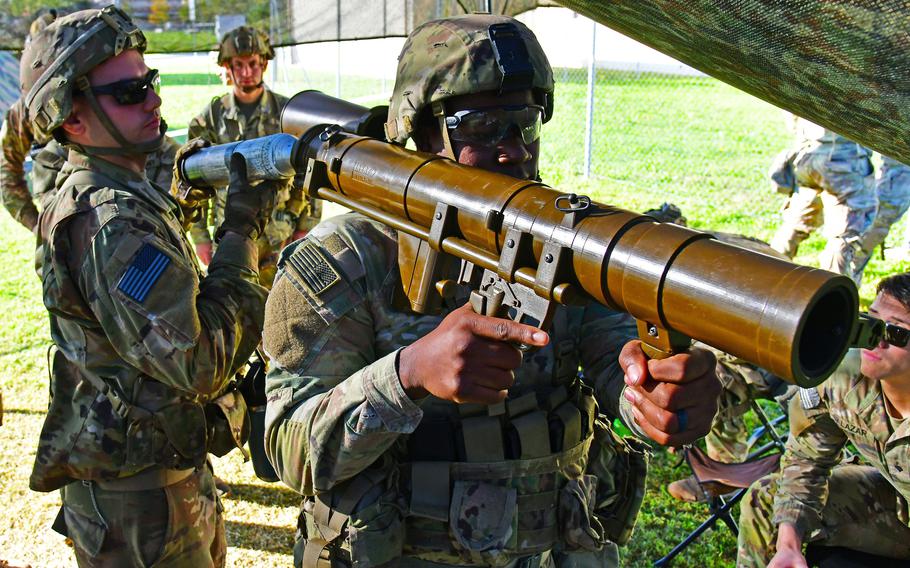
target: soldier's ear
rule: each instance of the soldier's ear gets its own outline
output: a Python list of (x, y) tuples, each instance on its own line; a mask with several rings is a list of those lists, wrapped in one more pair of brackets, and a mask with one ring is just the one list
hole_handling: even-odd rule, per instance
[(85, 120), (86, 116), (86, 112), (92, 112), (88, 105), (81, 101), (78, 97), (74, 97), (73, 102), (73, 107), (71, 112), (60, 127), (63, 131), (67, 139), (75, 141), (75, 139), (85, 136), (87, 128)]
[(259, 55), (260, 61), (260, 66), (263, 72), (264, 73), (267, 69), (269, 62), (270, 61), (261, 55)]

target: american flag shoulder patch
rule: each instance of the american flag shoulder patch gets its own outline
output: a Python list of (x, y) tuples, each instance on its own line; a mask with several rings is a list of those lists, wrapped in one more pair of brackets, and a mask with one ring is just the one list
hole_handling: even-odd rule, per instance
[(157, 282), (170, 262), (170, 258), (153, 245), (146, 242), (133, 258), (132, 262), (128, 267), (121, 278), (117, 288), (128, 297), (139, 303), (143, 303), (151, 290)]

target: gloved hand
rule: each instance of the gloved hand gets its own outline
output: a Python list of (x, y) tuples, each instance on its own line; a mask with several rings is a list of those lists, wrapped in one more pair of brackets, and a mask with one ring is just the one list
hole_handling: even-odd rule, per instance
[(215, 194), (214, 188), (200, 187), (194, 187), (181, 177), (180, 165), (185, 158), (203, 148), (210, 146), (210, 142), (200, 138), (196, 138), (189, 141), (178, 150), (175, 156), (171, 187), (170, 192), (177, 200), (183, 212), (185, 229), (189, 228), (192, 223), (201, 218), (206, 204)]
[(253, 185), (248, 181), (246, 162), (242, 155), (236, 153), (231, 156), (230, 173), (230, 178), (224, 214), (224, 220), (217, 232), (215, 238), (217, 243), (226, 231), (232, 231), (248, 236), (253, 240), (257, 239), (262, 232), (271, 215), (272, 210), (275, 204), (276, 193), (283, 181), (263, 181)]

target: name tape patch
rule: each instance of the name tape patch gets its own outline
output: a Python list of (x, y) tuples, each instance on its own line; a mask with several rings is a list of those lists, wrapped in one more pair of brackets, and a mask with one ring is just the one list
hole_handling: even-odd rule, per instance
[(148, 294), (159, 279), (170, 262), (170, 258), (151, 244), (146, 243), (134, 257), (132, 263), (125, 272), (118, 285), (118, 289), (132, 299), (139, 303), (143, 303)]

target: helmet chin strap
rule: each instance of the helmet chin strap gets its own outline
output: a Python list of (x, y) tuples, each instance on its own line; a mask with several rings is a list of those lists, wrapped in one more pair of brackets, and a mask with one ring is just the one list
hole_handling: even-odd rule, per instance
[(457, 161), (451, 140), (448, 134), (448, 129), (446, 125), (444, 103), (441, 101), (432, 102), (432, 108), (433, 114), (437, 117), (444, 148), (444, 155), (452, 160)]
[(83, 76), (77, 79), (77, 86), (85, 97), (93, 111), (104, 127), (119, 145), (118, 147), (103, 147), (74, 144), (70, 144), (86, 154), (103, 155), (126, 155), (151, 154), (161, 149), (167, 128), (166, 122), (161, 118), (159, 128), (159, 136), (153, 140), (140, 143), (132, 143), (126, 140), (102, 108), (91, 90), (87, 77)]
[(257, 85), (251, 86), (240, 86), (240, 89), (245, 93), (249, 94), (254, 92), (264, 87), (264, 81), (261, 80)]

